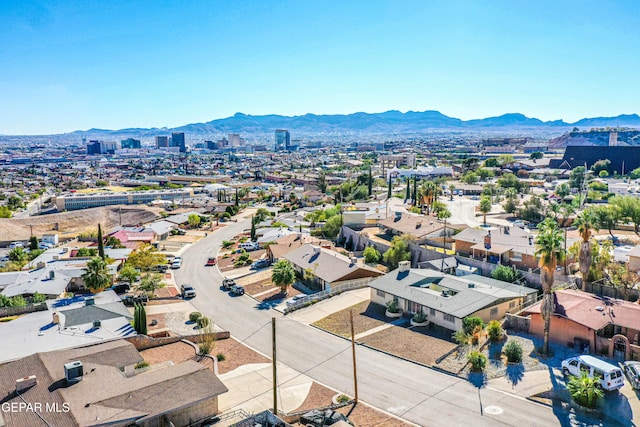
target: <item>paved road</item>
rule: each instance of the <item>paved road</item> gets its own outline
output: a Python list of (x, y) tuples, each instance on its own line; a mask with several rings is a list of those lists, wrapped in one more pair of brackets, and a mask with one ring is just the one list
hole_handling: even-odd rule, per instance
[[(510, 394), (486, 388), (477, 388), (469, 382), (359, 346), (357, 352), (359, 398), (365, 402), (423, 426), (534, 426), (580, 425), (569, 420), (566, 414), (555, 414), (551, 409)], [(193, 305), (223, 328), (230, 331), (235, 338), (267, 355), (271, 355), (271, 317), (277, 317), (278, 360), (324, 384), (353, 395), (352, 364), (349, 342), (288, 318), (273, 310), (260, 308), (257, 302), (248, 296), (232, 297), (219, 289), (222, 277), (216, 268), (203, 266), (208, 256), (215, 254), (222, 241), (228, 240), (250, 224), (247, 220), (228, 225), (196, 243), (184, 255), (183, 267), (175, 272), (177, 284), (188, 282), (196, 286), (198, 296), (192, 300)]]

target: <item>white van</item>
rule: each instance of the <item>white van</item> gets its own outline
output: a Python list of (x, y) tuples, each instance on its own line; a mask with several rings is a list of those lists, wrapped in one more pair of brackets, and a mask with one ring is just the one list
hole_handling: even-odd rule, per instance
[(11, 249), (20, 248), (24, 248), (24, 243), (19, 241), (14, 242), (10, 243), (9, 248)]
[(243, 242), (238, 245), (238, 248), (241, 249), (248, 251), (258, 250), (259, 248), (259, 244), (255, 242)]
[(598, 378), (601, 386), (604, 390), (612, 391), (621, 388), (624, 384), (624, 376), (622, 370), (618, 367), (595, 357), (587, 355), (580, 356), (567, 359), (562, 362), (562, 371), (565, 375), (570, 374), (576, 376), (580, 376), (582, 372), (586, 372), (591, 377)]

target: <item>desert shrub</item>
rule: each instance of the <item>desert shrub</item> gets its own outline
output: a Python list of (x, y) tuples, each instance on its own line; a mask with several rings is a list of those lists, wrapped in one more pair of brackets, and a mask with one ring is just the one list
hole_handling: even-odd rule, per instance
[(412, 319), (414, 322), (418, 323), (422, 323), (426, 321), (427, 320), (427, 316), (425, 314), (421, 313), (415, 313)]
[(221, 362), (225, 360), (226, 359), (224, 355), (225, 354), (220, 353), (219, 352), (216, 356), (217, 361)]
[(197, 322), (198, 319), (202, 317), (202, 314), (199, 312), (193, 312), (189, 314), (189, 320), (192, 322)]
[(462, 329), (455, 332), (452, 337), (458, 344), (463, 345), (467, 345), (471, 339), (470, 335), (465, 332), (464, 329)]
[(586, 372), (582, 372), (580, 376), (572, 376), (569, 380), (567, 387), (573, 399), (580, 405), (590, 408), (594, 408), (598, 402), (604, 395), (604, 393), (599, 384), (599, 380), (595, 377), (590, 377)]
[(390, 301), (386, 304), (386, 308), (388, 312), (393, 313), (398, 313), (399, 311), (398, 303), (395, 299)]
[(149, 363), (145, 361), (143, 361), (135, 364), (134, 367), (135, 369), (139, 369), (144, 368), (149, 366)]
[(503, 338), (503, 330), (499, 321), (495, 320), (491, 320), (487, 327), (487, 331), (489, 339), (493, 342), (498, 341)]
[(474, 316), (468, 316), (470, 317), (465, 317), (463, 320), (463, 328), (466, 334), (472, 334), (478, 325), (479, 326), (484, 329), (484, 323), (481, 318)]
[(523, 353), (522, 348), (519, 342), (511, 340), (504, 345), (503, 351), (507, 358), (507, 361), (511, 363), (520, 363), (522, 360), (522, 355)]
[(471, 365), (471, 370), (475, 372), (479, 372), (484, 370), (486, 366), (488, 360), (487, 356), (480, 352), (476, 350), (470, 352), (468, 356), (468, 360)]
[(336, 399), (337, 402), (340, 403), (345, 403), (351, 400), (348, 396), (344, 394), (340, 394)]
[(202, 316), (196, 320), (197, 327), (201, 329), (206, 327), (209, 325), (210, 321), (210, 320), (208, 317)]

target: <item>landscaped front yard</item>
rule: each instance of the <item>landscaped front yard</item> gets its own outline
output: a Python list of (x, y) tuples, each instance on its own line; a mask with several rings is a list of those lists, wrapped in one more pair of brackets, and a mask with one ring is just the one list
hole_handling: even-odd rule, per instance
[(332, 314), (314, 323), (314, 326), (345, 337), (351, 337), (350, 316), (350, 311), (353, 311), (354, 331), (356, 335), (387, 323), (384, 317), (385, 308), (369, 301), (364, 301), (349, 308)]

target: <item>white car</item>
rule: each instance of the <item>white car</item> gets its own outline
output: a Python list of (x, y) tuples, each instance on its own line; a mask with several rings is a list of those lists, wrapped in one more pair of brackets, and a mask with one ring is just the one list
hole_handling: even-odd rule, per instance
[(171, 267), (173, 269), (178, 269), (181, 267), (182, 259), (181, 257), (175, 257), (172, 262)]

